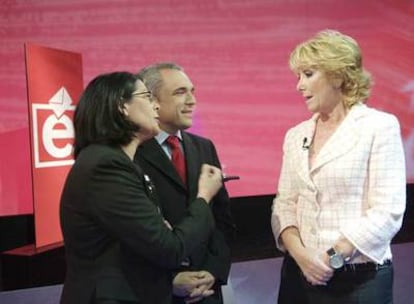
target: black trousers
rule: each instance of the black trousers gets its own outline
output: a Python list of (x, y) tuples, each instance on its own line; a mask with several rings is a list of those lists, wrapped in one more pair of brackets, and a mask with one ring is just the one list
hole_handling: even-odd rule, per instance
[(392, 264), (376, 266), (372, 264), (367, 264), (367, 267), (348, 267), (345, 269), (337, 270), (332, 278), (326, 286), (314, 286), (307, 282), (297, 264), (290, 256), (285, 256), (282, 266), (280, 286), (279, 291), (278, 304), (333, 304), (393, 304), (393, 296), (392, 292), (393, 286), (393, 269)]

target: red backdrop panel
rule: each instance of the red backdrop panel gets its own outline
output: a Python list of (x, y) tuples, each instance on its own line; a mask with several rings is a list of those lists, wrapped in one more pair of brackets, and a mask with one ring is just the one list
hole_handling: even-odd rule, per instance
[(76, 53), (53, 49), (31, 44), (26, 44), (26, 62), (28, 93), (30, 132), (32, 163), (33, 197), (34, 204), (35, 222), (36, 248), (42, 246), (57, 242), (62, 240), (59, 224), (59, 202), (62, 189), (66, 176), (73, 162), (73, 154), (72, 156), (74, 132), (72, 121), (75, 106), (83, 88), (81, 55)]
[(29, 184), (28, 127), (22, 42), (28, 41), (82, 53), (85, 84), (100, 73), (118, 70), (138, 71), (142, 67), (157, 61), (175, 61), (183, 66), (196, 86), (197, 105), (195, 123), (191, 131), (212, 138), (228, 173), (240, 175), (242, 180), (227, 183), (231, 196), (246, 196), (275, 193), (282, 159), (282, 141), (287, 129), (310, 116), (300, 94), (295, 91), (296, 76), (288, 70), (288, 56), (294, 46), (318, 31), (326, 28), (337, 29), (357, 39), (362, 47), (365, 67), (373, 74), (375, 83), (369, 105), (395, 114), (400, 119), (407, 160), (407, 176), (410, 183), (414, 182), (414, 7), (412, 0), (226, 0), (193, 1), (169, 0), (136, 1), (126, 0), (99, 1), (95, 0), (73, 1), (42, 0), (38, 1), (4, 1), (0, 7), (0, 38), (0, 195), (0, 215), (31, 211), (31, 202), (26, 195), (31, 189), (21, 186)]

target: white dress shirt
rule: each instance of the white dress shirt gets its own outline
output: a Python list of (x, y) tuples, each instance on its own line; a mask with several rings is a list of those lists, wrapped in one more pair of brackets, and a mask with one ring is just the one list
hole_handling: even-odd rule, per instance
[[(172, 155), (171, 148), (167, 141), (166, 141), (170, 134), (162, 130), (161, 129), (160, 133), (155, 136), (156, 141), (160, 144), (161, 147), (171, 161)], [(182, 144), (182, 136), (180, 131), (179, 131), (175, 134), (174, 135), (178, 137), (180, 142), (180, 146), (184, 156), (184, 150)]]

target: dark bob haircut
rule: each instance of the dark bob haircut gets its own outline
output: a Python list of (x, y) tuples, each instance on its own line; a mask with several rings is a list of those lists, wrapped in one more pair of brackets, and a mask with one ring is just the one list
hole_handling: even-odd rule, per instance
[(75, 131), (74, 154), (76, 159), (81, 150), (91, 144), (97, 143), (115, 146), (128, 144), (139, 130), (138, 126), (127, 119), (120, 110), (124, 104), (130, 101), (132, 97), (132, 93), (136, 90), (136, 81), (142, 78), (129, 72), (114, 72), (112, 73), (99, 75), (89, 83), (81, 96), (74, 115), (74, 127)]

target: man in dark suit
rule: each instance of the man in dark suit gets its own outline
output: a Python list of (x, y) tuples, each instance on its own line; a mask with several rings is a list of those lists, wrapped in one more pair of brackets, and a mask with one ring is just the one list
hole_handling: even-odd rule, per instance
[[(215, 147), (210, 140), (184, 131), (192, 125), (193, 112), (196, 104), (193, 84), (181, 67), (173, 63), (159, 63), (141, 70), (139, 74), (160, 104), (159, 117), (161, 132), (158, 136), (142, 145), (137, 151), (134, 159), (152, 179), (157, 190), (158, 200), (161, 204), (162, 213), (172, 226), (180, 222), (188, 211), (188, 204), (196, 196), (198, 187), (197, 180), (202, 163), (207, 163), (221, 168)], [(221, 286), (226, 284), (231, 264), (229, 244), (234, 232), (234, 227), (230, 212), (230, 200), (224, 185), (212, 201), (211, 206), (214, 215), (216, 227), (211, 234), (208, 241), (199, 246), (189, 257), (182, 262), (181, 268), (177, 270), (173, 281), (174, 291), (174, 304), (195, 302), (204, 304), (223, 303), (221, 290)], [(171, 161), (173, 150), (167, 140), (169, 136), (175, 136), (179, 138), (180, 153), (184, 154), (186, 170), (184, 180), (176, 169)], [(200, 284), (199, 280), (209, 278), (209, 284)]]

